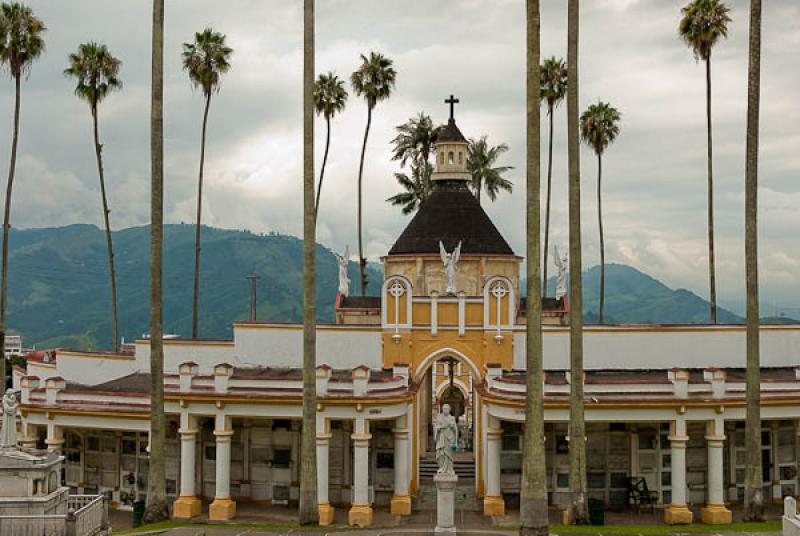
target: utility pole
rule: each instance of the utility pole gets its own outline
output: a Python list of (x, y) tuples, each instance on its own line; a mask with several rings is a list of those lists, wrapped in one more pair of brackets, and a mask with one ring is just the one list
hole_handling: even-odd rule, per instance
[(249, 320), (254, 323), (257, 319), (257, 294), (256, 285), (260, 277), (254, 275), (252, 276), (247, 276), (247, 278), (250, 282), (251, 288), (251, 295), (250, 316)]

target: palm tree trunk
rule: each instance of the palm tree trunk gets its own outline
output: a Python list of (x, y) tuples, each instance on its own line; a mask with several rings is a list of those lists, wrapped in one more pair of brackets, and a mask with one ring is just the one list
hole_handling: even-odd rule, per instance
[(711, 106), (711, 58), (710, 53), (706, 61), (706, 108), (707, 130), (707, 191), (708, 213), (708, 231), (709, 265), (710, 303), (710, 322), (715, 325), (717, 321), (716, 288), (715, 263), (714, 234), (713, 181), (712, 148), (712, 129)]
[(202, 202), (203, 180), (207, 122), (211, 98), (210, 91), (206, 96), (202, 127), (200, 161), (198, 183), (197, 211), (195, 237), (195, 256), (193, 298), (192, 338), (197, 340), (198, 334), (199, 298), (200, 265), (201, 245), (201, 224)]
[(573, 524), (588, 524), (586, 458), (583, 386), (583, 357), (582, 264), (581, 253), (579, 130), (578, 87), (578, 56), (579, 0), (568, 0), (568, 66), (567, 113), (569, 180), (568, 186), (569, 212), (570, 346), (570, 396), (569, 453), (570, 465), (569, 476), (571, 496), (568, 521)]
[(358, 179), (358, 215), (357, 219), (358, 235), (359, 262), (361, 291), (361, 295), (365, 296), (368, 283), (366, 273), (366, 259), (363, 252), (362, 203), (363, 192), (362, 183), (365, 152), (371, 123), (372, 107), (368, 102), (368, 114), (361, 154)]
[(321, 190), (329, 151), (330, 141), (330, 118), (326, 116), (326, 142), (320, 175), (314, 207), (314, 221), (317, 221), (320, 203)]
[(599, 152), (597, 155), (598, 163), (597, 199), (598, 213), (599, 242), (600, 250), (600, 283), (599, 306), (599, 323), (604, 324), (604, 296), (605, 284), (604, 237), (602, 215), (602, 156)]
[(747, 355), (746, 386), (746, 428), (745, 433), (746, 455), (744, 520), (749, 521), (764, 521), (760, 401), (759, 309), (757, 224), (758, 162), (759, 134), (760, 78), (761, 24), (761, 0), (751, 0), (748, 93), (745, 201), (745, 244), (747, 311), (746, 346)]
[[(526, 365), (527, 369), (526, 414), (524, 433), (523, 472), (521, 486), (520, 509), (520, 536), (546, 536), (548, 532), (548, 499), (546, 481), (543, 383), (544, 378), (542, 348), (541, 319), (540, 266), (538, 262), (528, 262), (526, 267), (527, 309)], [(540, 194), (540, 94), (539, 90), (540, 52), (540, 23), (539, 0), (527, 0), (527, 154), (526, 173), (527, 177), (526, 230), (527, 259), (537, 259), (541, 258), (540, 243), (540, 221), (541, 217)]]
[(7, 386), (6, 377), (5, 339), (7, 323), (8, 258), (9, 246), (10, 214), (13, 183), (15, 174), (19, 127), (20, 105), (21, 89), (19, 75), (15, 79), (15, 100), (13, 133), (4, 212), (2, 258), (2, 282), (0, 286), (0, 360), (2, 364), (2, 391), (4, 394)]
[(117, 314), (117, 301), (115, 267), (113, 249), (112, 235), (110, 227), (109, 216), (110, 212), (108, 205), (104, 177), (104, 171), (102, 161), (102, 146), (99, 141), (98, 122), (98, 110), (95, 103), (91, 110), (93, 121), (93, 129), (96, 159), (100, 184), (102, 203), (107, 245), (109, 268), (111, 291), (112, 313), (112, 347), (114, 351), (118, 351), (119, 347), (118, 319)]
[(316, 326), (315, 227), (314, 166), (314, 109), (313, 102), (314, 80), (314, 0), (304, 0), (304, 66), (303, 89), (303, 142), (304, 148), (303, 171), (304, 227), (303, 247), (304, 261), (303, 356), (303, 399), (301, 445), (299, 520), (301, 525), (315, 525), (319, 523), (319, 513), (317, 487), (316, 426)]
[(164, 27), (164, 0), (153, 0), (151, 118), (151, 263), (150, 276), (151, 280), (150, 335), (151, 414), (150, 421), (150, 450), (146, 504), (144, 519), (146, 523), (160, 522), (169, 518), (169, 513), (166, 495), (164, 386), (163, 379), (163, 340), (162, 269), (163, 239), (163, 49)]
[(547, 297), (548, 272), (549, 236), (550, 220), (551, 198), (552, 160), (553, 148), (553, 106), (548, 103), (549, 131), (548, 154), (547, 185), (546, 204), (545, 229), (543, 256), (543, 265), (542, 292), (543, 296)]

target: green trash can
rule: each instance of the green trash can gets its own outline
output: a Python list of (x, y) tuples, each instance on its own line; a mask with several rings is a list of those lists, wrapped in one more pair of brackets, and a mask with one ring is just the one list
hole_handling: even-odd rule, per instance
[(604, 501), (597, 499), (590, 499), (588, 503), (589, 515), (590, 523), (593, 525), (600, 526), (604, 525)]
[(133, 503), (132, 526), (134, 528), (138, 528), (142, 526), (143, 518), (145, 510), (145, 501), (137, 501)]

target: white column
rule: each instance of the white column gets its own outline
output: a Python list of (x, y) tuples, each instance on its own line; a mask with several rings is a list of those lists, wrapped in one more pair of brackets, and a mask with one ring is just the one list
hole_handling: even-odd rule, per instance
[(394, 437), (394, 494), (391, 501), (391, 513), (394, 515), (410, 515), (411, 511), (411, 499), (409, 493), (409, 434), (407, 416), (404, 415), (397, 418), (393, 431)]
[(671, 448), (671, 503), (665, 511), (665, 524), (689, 524), (692, 520), (692, 513), (688, 508), (686, 500), (686, 444), (688, 440), (685, 421), (682, 419), (671, 422), (671, 433), (669, 437)]
[(317, 431), (316, 435), (317, 471), (317, 484), (320, 525), (326, 526), (331, 524), (334, 519), (334, 508), (330, 505), (329, 498), (329, 446), (331, 435), (332, 434), (326, 431), (323, 419), (322, 431)]
[(501, 454), (502, 428), (499, 420), (487, 414), (487, 423), (486, 434), (487, 438), (486, 459), (486, 493), (484, 499), (484, 515), (491, 516), (505, 515), (504, 502), (501, 491)]
[(236, 510), (236, 503), (230, 498), (230, 479), (231, 441), (233, 434), (230, 418), (222, 415), (217, 415), (214, 433), (216, 441), (215, 478), (215, 498), (209, 509), (209, 519), (214, 521), (221, 520), (229, 520), (234, 517)]
[(724, 498), (724, 452), (723, 448), (725, 439), (724, 430), (724, 421), (720, 418), (707, 423), (706, 440), (708, 461), (707, 478), (708, 501), (705, 507), (701, 509), (701, 520), (707, 524), (728, 524), (732, 522), (732, 513), (725, 507)]
[(52, 423), (47, 423), (47, 434), (45, 443), (46, 443), (48, 451), (61, 453), (63, 450), (64, 440), (62, 427)]
[(349, 524), (364, 527), (371, 525), (373, 513), (369, 497), (368, 479), (369, 475), (369, 441), (372, 437), (368, 430), (368, 422), (363, 419), (355, 421), (355, 428), (352, 435), (354, 456), (353, 461), (353, 498), (351, 508), (348, 516)]
[(180, 470), (180, 494), (173, 507), (173, 516), (180, 519), (187, 519), (199, 515), (201, 511), (201, 501), (197, 495), (195, 478), (196, 474), (196, 447), (198, 431), (195, 427), (194, 419), (188, 414), (181, 414), (181, 426), (179, 430), (181, 445)]

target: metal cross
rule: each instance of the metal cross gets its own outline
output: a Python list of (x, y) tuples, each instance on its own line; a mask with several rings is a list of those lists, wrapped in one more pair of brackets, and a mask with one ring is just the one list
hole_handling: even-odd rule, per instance
[(450, 120), (454, 120), (454, 105), (460, 102), (459, 99), (455, 98), (453, 94), (451, 94), (449, 98), (444, 101), (445, 103), (450, 105)]

